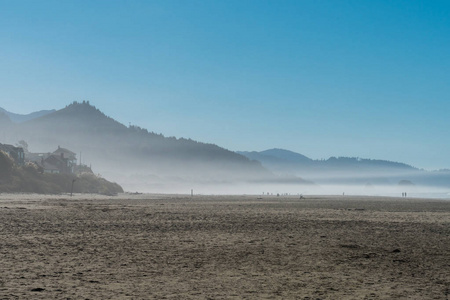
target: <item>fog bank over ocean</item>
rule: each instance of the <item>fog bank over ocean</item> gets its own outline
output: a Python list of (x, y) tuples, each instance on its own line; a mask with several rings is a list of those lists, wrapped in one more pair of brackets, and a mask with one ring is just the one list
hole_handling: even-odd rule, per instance
[[(171, 182), (166, 180), (161, 181), (144, 179), (142, 175), (133, 175), (119, 180), (126, 191), (144, 193), (166, 193), (185, 194), (189, 195), (192, 191), (194, 195), (255, 195), (256, 197), (273, 196), (279, 195), (281, 200), (284, 196), (294, 197), (298, 199), (316, 195), (355, 196), (375, 196), (402, 197), (403, 193), (406, 193), (407, 198), (417, 198), (450, 199), (450, 189), (428, 186), (414, 186), (380, 185), (365, 186), (359, 185), (334, 185), (278, 183), (240, 182), (205, 182), (181, 180)], [(108, 178), (115, 178), (114, 174), (108, 174)]]

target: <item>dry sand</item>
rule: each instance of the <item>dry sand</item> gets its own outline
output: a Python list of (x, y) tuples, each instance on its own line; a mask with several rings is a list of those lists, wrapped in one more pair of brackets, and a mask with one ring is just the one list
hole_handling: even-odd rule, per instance
[(81, 195), (74, 196), (0, 195), (0, 299), (448, 299), (450, 292), (450, 201), (363, 197), (299, 197), (215, 196), (123, 195), (112, 197)]

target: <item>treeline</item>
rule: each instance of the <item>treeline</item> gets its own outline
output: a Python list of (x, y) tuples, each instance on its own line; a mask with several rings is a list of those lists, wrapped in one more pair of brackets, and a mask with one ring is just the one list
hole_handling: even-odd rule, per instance
[(7, 193), (29, 193), (54, 194), (71, 193), (73, 184), (73, 193), (93, 193), (109, 195), (115, 195), (124, 191), (122, 187), (116, 183), (112, 183), (100, 177), (90, 173), (86, 173), (78, 175), (72, 174), (49, 174), (39, 172), (37, 166), (31, 163), (26, 164), (23, 166), (17, 166), (7, 153), (0, 151), (0, 192)]

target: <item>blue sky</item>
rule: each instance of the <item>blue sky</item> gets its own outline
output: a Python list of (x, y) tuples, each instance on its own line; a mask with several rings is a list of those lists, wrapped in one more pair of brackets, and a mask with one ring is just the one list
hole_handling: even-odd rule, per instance
[(184, 137), (219, 145), (231, 150), (263, 150), (276, 147), (292, 150), (316, 159), (332, 156), (350, 156), (400, 161), (425, 169), (450, 168), (450, 140), (448, 136), (450, 105), (450, 1), (440, 1), (175, 1), (25, 1), (1, 0), (0, 5), (0, 106), (15, 113), (26, 113), (43, 109), (59, 109), (74, 101), (88, 100), (107, 115), (125, 124), (131, 123), (168, 136)]

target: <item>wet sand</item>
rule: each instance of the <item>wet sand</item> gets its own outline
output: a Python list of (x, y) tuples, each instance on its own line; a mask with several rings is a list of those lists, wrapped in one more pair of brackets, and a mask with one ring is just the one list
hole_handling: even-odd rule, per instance
[(11, 195), (0, 194), (0, 299), (450, 299), (450, 201), (408, 199), (402, 198), (307, 196), (304, 200), (297, 197), (243, 196), (121, 195), (114, 197), (83, 195), (67, 196)]

